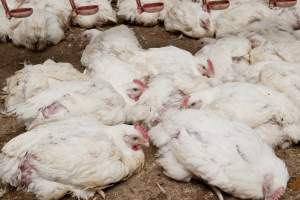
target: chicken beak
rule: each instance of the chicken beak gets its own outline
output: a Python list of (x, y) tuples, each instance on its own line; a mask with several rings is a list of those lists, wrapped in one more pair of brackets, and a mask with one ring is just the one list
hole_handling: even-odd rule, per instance
[(146, 143), (145, 141), (142, 145), (146, 147), (150, 147), (150, 144), (148, 140)]
[(185, 97), (183, 101), (182, 100), (181, 108), (183, 109), (187, 109), (188, 107), (189, 97)]

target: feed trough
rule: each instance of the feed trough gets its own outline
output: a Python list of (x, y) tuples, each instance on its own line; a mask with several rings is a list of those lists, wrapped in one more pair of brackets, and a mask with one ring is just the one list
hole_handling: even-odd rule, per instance
[(202, 0), (203, 4), (203, 9), (206, 11), (210, 12), (210, 10), (222, 10), (226, 9), (230, 6), (230, 2), (229, 0), (225, 0), (215, 1)]
[(91, 15), (96, 14), (99, 10), (99, 6), (97, 5), (93, 5), (81, 6), (77, 7), (74, 1), (75, 0), (69, 0), (70, 3), (73, 11), (77, 14), (75, 15)]
[(292, 7), (296, 5), (297, 4), (297, 0), (269, 0), (269, 7), (271, 8), (278, 7), (283, 8)]
[(10, 10), (6, 1), (7, 0), (1, 0), (1, 2), (4, 8), (6, 15), (9, 18), (7, 19), (16, 18), (23, 18), (31, 16), (33, 12), (33, 9), (31, 8), (19, 8)]
[(160, 2), (152, 3), (142, 4), (140, 0), (136, 0), (137, 6), (138, 11), (140, 14), (144, 12), (150, 13), (154, 13), (159, 12), (164, 9), (164, 3)]

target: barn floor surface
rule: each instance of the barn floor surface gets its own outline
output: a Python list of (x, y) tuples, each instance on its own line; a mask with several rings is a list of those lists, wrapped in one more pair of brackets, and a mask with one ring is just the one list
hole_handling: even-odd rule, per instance
[[(193, 181), (190, 183), (182, 183), (174, 181), (166, 177), (155, 163), (155, 148), (152, 147), (145, 150), (146, 156), (146, 164), (143, 170), (138, 174), (126, 181), (115, 185), (115, 186), (105, 190), (107, 200), (218, 200), (209, 187), (199, 181)], [(67, 62), (71, 63), (78, 69), (83, 70), (80, 64), (80, 59), (82, 51), (78, 44), (79, 35), (82, 30), (75, 28), (68, 32), (65, 40), (58, 45), (49, 48), (45, 51), (41, 52), (34, 52), (21, 48), (17, 48), (10, 44), (0, 44), (0, 84), (3, 84), (6, 78), (10, 76), (16, 71), (22, 68), (24, 62), (35, 64), (41, 63), (50, 58), (58, 62)], [(161, 26), (151, 27), (152, 28), (137, 27), (133, 27), (143, 48), (158, 47), (173, 45), (185, 49), (193, 53), (200, 49), (202, 45), (200, 41), (165, 32)], [(277, 151), (278, 155), (286, 162), (291, 177), (287, 191), (282, 200), (300, 200), (300, 145), (286, 150)], [(22, 133), (25, 130), (23, 124), (19, 123), (12, 117), (0, 116), (0, 148), (11, 139)], [(0, 199), (7, 200), (36, 200), (32, 194), (23, 192), (7, 186), (2, 185), (0, 188), (6, 188), (7, 192)], [(224, 194), (225, 200), (235, 200), (237, 199)], [(67, 196), (62, 200), (76, 200), (74, 198)], [(3, 108), (3, 103), (0, 99), (0, 108)], [(95, 200), (103, 198), (96, 196)]]

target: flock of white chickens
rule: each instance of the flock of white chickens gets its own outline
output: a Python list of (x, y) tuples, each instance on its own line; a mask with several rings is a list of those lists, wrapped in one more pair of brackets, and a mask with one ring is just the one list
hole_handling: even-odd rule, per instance
[[(0, 8), (0, 39), (10, 38), (14, 43), (32, 49), (44, 49), (49, 43), (56, 44), (64, 38), (64, 29), (72, 23), (87, 28), (101, 25), (108, 21), (116, 22), (117, 18), (141, 25), (153, 25), (163, 21), (167, 31), (179, 31), (191, 37), (201, 38), (206, 45), (195, 54), (173, 46), (145, 49), (141, 47), (133, 31), (123, 24), (104, 31), (93, 29), (84, 31), (81, 36), (82, 42), (88, 43), (82, 55), (81, 62), (86, 68), (83, 74), (67, 63), (56, 63), (50, 59), (39, 65), (27, 65), (7, 80), (4, 88), (6, 115), (14, 115), (26, 125), (27, 131), (8, 142), (2, 149), (0, 156), (0, 178), (2, 182), (35, 193), (38, 199), (59, 199), (69, 192), (79, 199), (91, 199), (97, 192), (104, 196), (103, 189), (128, 178), (142, 169), (145, 159), (141, 146), (149, 146), (149, 142), (156, 146), (159, 156), (157, 161), (167, 176), (179, 181), (189, 181), (193, 178), (202, 180), (212, 186), (219, 199), (223, 199), (220, 189), (238, 198), (249, 199), (279, 200), (286, 190), (289, 176), (285, 163), (275, 155), (273, 148), (286, 148), (300, 141), (300, 2), (293, 8), (271, 9), (265, 0), (231, 0), (229, 9), (207, 12), (202, 10), (201, 2), (190, 0), (164, 0), (164, 9), (157, 13), (139, 13), (136, 8), (135, 0), (119, 0), (117, 5), (118, 11), (113, 11), (110, 0), (78, 0), (77, 4), (99, 3), (100, 10), (97, 14), (89, 16), (73, 16), (67, 1), (9, 0), (10, 6), (20, 5), (34, 8), (33, 14), (29, 18), (8, 20)], [(153, 0), (143, 0), (143, 2), (158, 2)]]

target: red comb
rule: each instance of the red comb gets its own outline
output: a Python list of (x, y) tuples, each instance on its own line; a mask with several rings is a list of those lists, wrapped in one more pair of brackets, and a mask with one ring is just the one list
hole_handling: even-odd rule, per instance
[(142, 134), (145, 139), (149, 139), (149, 136), (147, 128), (143, 125), (138, 123), (136, 124), (134, 124), (134, 128)]
[(143, 88), (143, 89), (147, 87), (143, 81), (136, 79), (134, 79), (133, 82), (134, 83), (138, 85)]
[(275, 191), (271, 196), (271, 199), (274, 200), (279, 200), (280, 197), (284, 195), (282, 194), (284, 194), (286, 189), (283, 187), (281, 187)]
[(185, 108), (184, 109), (188, 108), (188, 104), (189, 100), (190, 97), (185, 97), (181, 105), (181, 108)]
[(211, 76), (209, 75), (214, 75), (215, 73), (214, 67), (212, 62), (209, 58), (207, 61), (208, 67), (207, 72), (208, 70), (208, 75)]

